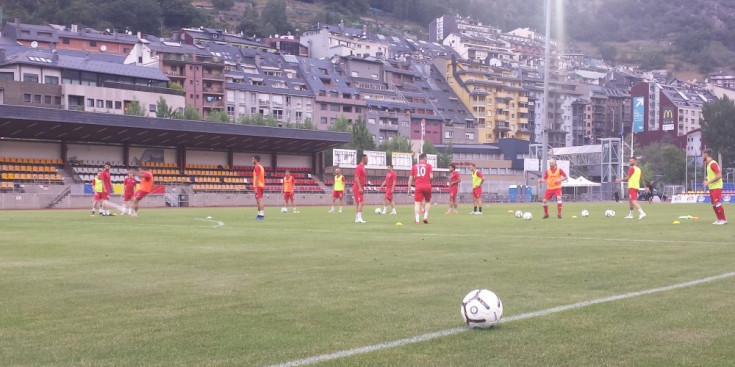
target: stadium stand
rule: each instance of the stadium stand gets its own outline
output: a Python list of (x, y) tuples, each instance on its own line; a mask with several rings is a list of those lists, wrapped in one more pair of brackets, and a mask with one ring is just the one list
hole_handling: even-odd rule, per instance
[(0, 157), (0, 189), (4, 191), (12, 190), (22, 183), (63, 184), (63, 178), (59, 173), (58, 169), (63, 165), (62, 159), (42, 159), (15, 157)]

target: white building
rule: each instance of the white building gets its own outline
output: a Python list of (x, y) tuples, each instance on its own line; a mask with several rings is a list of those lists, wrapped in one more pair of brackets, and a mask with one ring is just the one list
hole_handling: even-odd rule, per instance
[(326, 25), (310, 31), (304, 32), (300, 39), (301, 44), (309, 49), (309, 57), (319, 59), (326, 58), (330, 58), (334, 56), (358, 56), (363, 57), (367, 55), (383, 59), (390, 57), (388, 44), (380, 41), (379, 39), (370, 37), (365, 28), (361, 29), (345, 27), (343, 23), (339, 25), (335, 26)]

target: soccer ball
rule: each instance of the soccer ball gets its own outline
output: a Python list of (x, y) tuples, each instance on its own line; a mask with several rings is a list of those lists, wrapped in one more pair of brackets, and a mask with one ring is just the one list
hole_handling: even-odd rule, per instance
[(376, 208), (375, 210), (375, 214), (382, 214), (382, 210), (380, 208)]
[(590, 214), (588, 210), (582, 210), (581, 215), (583, 217), (588, 217)]
[(532, 213), (528, 212), (524, 212), (526, 213), (523, 213), (523, 219), (526, 220), (531, 220), (532, 218)]
[(521, 218), (522, 218), (524, 213), (520, 210), (515, 212), (515, 217), (520, 219)]
[(469, 292), (464, 298), (460, 310), (463, 321), (471, 328), (478, 328), (485, 329), (490, 328), (499, 323), (503, 313), (503, 306), (502, 302), (496, 294), (491, 291), (484, 289), (476, 289)]
[(288, 211), (289, 210), (285, 207), (282, 207), (281, 212), (282, 213), (287, 213)]
[(615, 212), (614, 210), (609, 210), (609, 209), (605, 211), (604, 215), (607, 217), (614, 217), (616, 213)]

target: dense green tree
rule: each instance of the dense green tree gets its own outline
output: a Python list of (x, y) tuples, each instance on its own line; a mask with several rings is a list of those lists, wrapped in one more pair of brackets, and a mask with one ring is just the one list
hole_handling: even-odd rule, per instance
[(683, 183), (685, 179), (686, 163), (686, 157), (684, 151), (672, 144), (664, 142), (656, 142), (636, 150), (636, 155), (641, 157), (641, 164), (645, 182), (647, 183), (654, 179), (660, 183), (673, 184), (677, 185)]
[(173, 118), (176, 114), (176, 112), (172, 107), (168, 106), (168, 103), (162, 96), (158, 98), (156, 112), (156, 117), (163, 118)]
[(450, 140), (448, 145), (447, 143), (443, 150), (439, 152), (438, 157), (438, 163), (439, 167), (444, 168), (448, 168), (449, 164), (451, 164), (453, 160), (453, 148), (454, 148), (452, 140)]
[(240, 22), (236, 28), (236, 32), (241, 33), (246, 37), (262, 36), (261, 31), (261, 26), (258, 13), (253, 7), (246, 7)]
[(207, 117), (207, 120), (211, 122), (219, 122), (226, 123), (230, 122), (230, 118), (227, 113), (224, 109), (216, 109), (210, 111)]
[(352, 128), (352, 139), (351, 148), (357, 150), (358, 155), (362, 154), (364, 150), (375, 150), (376, 146), (375, 141), (373, 135), (369, 131), (366, 122), (360, 115), (357, 120), (353, 123)]
[(189, 120), (202, 120), (202, 116), (197, 108), (191, 105), (186, 105), (183, 115), (184, 119)]
[(709, 103), (704, 106), (702, 112), (703, 119), (701, 123), (702, 129), (702, 137), (709, 147), (713, 149), (716, 155), (721, 153), (722, 157), (721, 167), (733, 167), (735, 164), (735, 133), (735, 103), (726, 96), (720, 100)]
[(234, 0), (211, 0), (213, 6), (218, 10), (227, 10), (231, 9), (234, 4)]
[(124, 112), (125, 115), (140, 116), (144, 116), (147, 114), (145, 109), (137, 99), (135, 96), (133, 99), (128, 105), (125, 109)]
[(289, 32), (294, 32), (293, 26), (288, 21), (286, 11), (286, 0), (268, 0), (261, 14), (261, 20), (262, 24), (261, 33), (263, 36), (267, 36), (276, 34), (286, 34)]

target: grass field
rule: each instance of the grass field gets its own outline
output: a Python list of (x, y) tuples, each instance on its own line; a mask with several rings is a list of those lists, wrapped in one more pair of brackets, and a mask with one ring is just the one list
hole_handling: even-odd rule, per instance
[[(504, 302), (506, 318), (574, 303), (673, 285), (735, 271), (735, 225), (711, 226), (714, 216), (709, 205), (644, 204), (649, 216), (642, 221), (622, 219), (627, 213), (626, 203), (608, 204), (565, 204), (565, 219), (541, 220), (541, 205), (489, 205), (482, 216), (470, 216), (467, 204), (458, 216), (443, 216), (444, 206), (435, 207), (430, 225), (413, 226), (411, 208), (401, 207), (397, 216), (373, 215), (374, 206), (366, 208), (366, 224), (355, 224), (352, 207), (341, 214), (327, 214), (325, 207), (301, 208), (301, 214), (282, 214), (270, 207), (265, 222), (254, 222), (254, 208), (142, 210), (139, 217), (90, 218), (87, 211), (0, 211), (0, 366), (267, 366), (462, 327), (459, 308), (462, 297), (474, 287), (495, 290)], [(318, 366), (734, 366), (735, 355), (735, 277), (727, 276), (710, 282), (503, 323), (491, 330), (473, 330), (425, 341), (322, 362)], [(536, 218), (530, 221), (515, 219), (509, 210), (531, 210)], [(677, 226), (671, 223), (680, 215), (700, 216), (701, 220), (683, 220)], [(572, 219), (581, 209), (590, 209), (592, 217)], [(617, 217), (606, 218), (601, 215), (605, 208), (616, 209)], [(735, 207), (727, 206), (730, 216), (735, 215)]]

